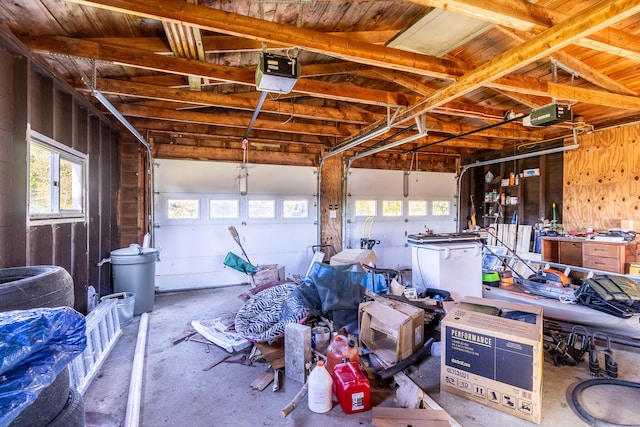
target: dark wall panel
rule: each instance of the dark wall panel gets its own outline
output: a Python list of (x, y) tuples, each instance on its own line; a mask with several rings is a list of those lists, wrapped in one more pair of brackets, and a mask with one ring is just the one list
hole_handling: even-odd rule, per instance
[[(4, 64), (0, 69), (0, 268), (27, 265), (55, 264), (63, 267), (73, 276), (76, 301), (75, 308), (82, 312), (87, 311), (87, 289), (91, 284), (103, 295), (110, 292), (110, 266), (99, 268), (96, 264), (112, 250), (118, 248), (119, 234), (116, 205), (119, 180), (119, 132), (108, 119), (64, 82), (51, 74), (23, 47), (7, 42), (0, 31), (0, 60)], [(89, 156), (86, 222), (56, 222), (27, 225), (27, 145), (24, 137), (28, 126), (38, 132)]]

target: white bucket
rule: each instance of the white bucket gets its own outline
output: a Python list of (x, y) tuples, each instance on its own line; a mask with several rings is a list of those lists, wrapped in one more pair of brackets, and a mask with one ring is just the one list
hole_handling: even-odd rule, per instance
[(100, 302), (107, 299), (117, 299), (118, 318), (121, 326), (125, 326), (129, 324), (132, 320), (134, 315), (135, 297), (135, 293), (129, 292), (121, 292), (118, 293), (107, 295), (100, 298)]

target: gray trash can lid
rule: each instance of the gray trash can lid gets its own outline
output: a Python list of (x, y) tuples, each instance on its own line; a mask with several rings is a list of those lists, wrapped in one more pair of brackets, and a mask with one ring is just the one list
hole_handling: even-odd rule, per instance
[(143, 248), (137, 244), (132, 244), (128, 247), (119, 249), (111, 251), (111, 256), (132, 256), (149, 255), (157, 253), (159, 249), (151, 248)]

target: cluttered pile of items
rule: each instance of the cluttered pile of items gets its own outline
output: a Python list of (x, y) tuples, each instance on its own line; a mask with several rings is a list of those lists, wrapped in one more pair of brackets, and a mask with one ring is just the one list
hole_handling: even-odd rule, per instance
[[(418, 364), (433, 352), (447, 354), (441, 365), (441, 388), (469, 399), (469, 392), (462, 388), (470, 377), (485, 392), (480, 395), (484, 404), (534, 422), (540, 422), (540, 408), (542, 349), (542, 310), (516, 304), (486, 301), (470, 297), (454, 303), (446, 290), (430, 288), (419, 291), (398, 271), (375, 268), (376, 256), (371, 248), (345, 249), (331, 257), (327, 264), (321, 256), (313, 260), (305, 277), (300, 279), (275, 280), (255, 286), (245, 296), (246, 301), (230, 322), (193, 322), (194, 329), (231, 353), (251, 350), (250, 359), (260, 353), (273, 368), (273, 391), (277, 390), (285, 377), (301, 384), (300, 393), (280, 412), (286, 417), (306, 400), (310, 411), (322, 413), (331, 410), (336, 401), (345, 415), (372, 410), (372, 424), (411, 417), (449, 425), (449, 415), (433, 401), (436, 410), (407, 414), (420, 406), (411, 405), (403, 408), (377, 407), (371, 403), (382, 401), (377, 397), (372, 399), (372, 389), (377, 391), (385, 387), (390, 391), (401, 382), (406, 369)], [(512, 405), (504, 406), (504, 398), (514, 400)], [(518, 372), (513, 376), (504, 376), (504, 372)], [(521, 375), (526, 367), (531, 375)]]
[[(542, 368), (546, 355), (557, 366), (576, 365), (588, 356), (591, 375), (614, 380), (617, 370), (610, 343), (605, 338), (605, 346), (601, 348), (602, 337), (583, 328), (562, 334), (544, 319), (541, 306), (514, 301), (466, 296), (452, 300), (449, 292), (439, 288), (416, 289), (398, 271), (376, 268), (376, 253), (364, 246), (359, 249), (348, 249), (332, 256), (329, 263), (324, 262), (324, 255), (313, 259), (305, 278), (282, 280), (283, 273), (272, 267), (258, 276), (273, 280), (261, 281), (246, 296), (246, 302), (230, 323), (214, 325), (212, 341), (232, 353), (251, 347), (252, 357), (261, 353), (274, 369), (273, 388), (277, 391), (284, 376), (302, 384), (300, 392), (281, 412), (286, 418), (305, 398), (311, 411), (322, 413), (331, 410), (336, 400), (345, 414), (372, 410), (372, 424), (398, 417), (404, 419), (408, 414), (391, 413), (392, 408), (374, 406), (371, 392), (385, 386), (392, 388), (402, 382), (403, 371), (418, 364), (432, 353), (441, 352), (439, 389), (534, 423), (542, 421)], [(238, 343), (216, 342), (220, 334), (237, 339)], [(435, 411), (410, 414), (420, 421)], [(442, 410), (441, 418), (444, 425), (450, 425), (448, 415)], [(575, 412), (584, 420), (580, 408), (576, 406)], [(576, 388), (573, 393), (580, 394), (584, 389)], [(495, 292), (496, 287), (482, 286)]]
[(254, 287), (242, 297), (246, 300), (232, 320), (219, 319), (192, 322), (194, 329), (209, 340), (231, 353), (251, 350), (251, 357), (261, 353), (274, 370), (273, 387), (276, 391), (285, 377), (299, 382), (302, 386), (300, 392), (282, 412), (285, 417), (306, 398), (309, 409), (315, 412), (325, 412), (332, 409), (334, 398), (346, 414), (372, 410), (370, 381), (388, 384), (396, 374), (417, 363), (430, 354), (432, 344), (439, 340), (437, 328), (444, 314), (442, 302), (449, 299), (449, 292), (430, 289), (420, 295), (403, 280), (399, 271), (375, 268), (376, 257), (374, 251), (366, 248), (348, 249), (333, 255), (328, 262), (323, 262), (324, 254), (316, 253), (304, 278), (281, 278), (277, 267), (266, 269), (245, 269), (248, 274), (260, 273), (252, 279)]

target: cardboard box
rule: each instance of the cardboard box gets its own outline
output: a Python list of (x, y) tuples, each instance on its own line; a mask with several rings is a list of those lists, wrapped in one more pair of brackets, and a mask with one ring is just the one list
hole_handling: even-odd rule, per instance
[(390, 364), (394, 364), (407, 358), (423, 346), (424, 338), (424, 310), (398, 301), (391, 301), (387, 304), (375, 301), (361, 303), (359, 307), (359, 336), (361, 344), (371, 350), (384, 361)]
[(253, 274), (253, 280), (256, 286), (267, 284), (273, 282), (281, 282), (285, 281), (285, 267), (281, 265), (274, 264), (270, 265), (261, 266), (262, 269)]
[(336, 254), (330, 258), (330, 265), (362, 264), (369, 265), (375, 265), (377, 261), (377, 258), (374, 251), (365, 249), (346, 249)]
[(371, 425), (378, 427), (394, 427), (401, 426), (424, 427), (450, 427), (449, 415), (444, 410), (428, 409), (399, 408), (393, 407), (373, 407), (372, 418)]
[(442, 337), (441, 390), (455, 394), (537, 424), (541, 423), (541, 397), (543, 354), (543, 323), (542, 308), (538, 306), (471, 297), (465, 297), (441, 321)]

